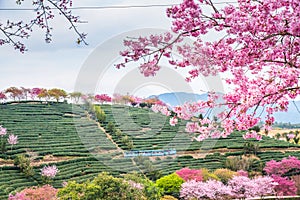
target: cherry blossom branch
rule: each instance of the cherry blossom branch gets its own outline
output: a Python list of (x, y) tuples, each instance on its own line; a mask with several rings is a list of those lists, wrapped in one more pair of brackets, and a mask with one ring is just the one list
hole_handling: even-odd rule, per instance
[[(36, 17), (28, 23), (24, 23), (23, 21), (17, 22), (12, 22), (8, 20), (6, 25), (0, 23), (0, 31), (4, 37), (2, 40), (0, 37), (0, 46), (6, 44), (10, 44), (14, 46), (18, 50), (23, 53), (27, 50), (25, 46), (21, 40), (24, 39), (28, 39), (32, 30), (32, 26), (37, 26), (42, 29), (46, 30), (45, 36), (45, 40), (47, 43), (51, 42), (51, 29), (49, 22), (49, 20), (54, 18), (54, 14), (52, 13), (52, 9), (57, 9), (59, 13), (63, 15), (64, 18), (66, 18), (71, 26), (70, 29), (73, 29), (78, 36), (77, 43), (83, 43), (87, 46), (87, 42), (85, 41), (86, 35), (85, 33), (80, 33), (74, 23), (80, 23), (78, 16), (74, 16), (69, 9), (72, 5), (72, 0), (59, 0), (55, 1), (51, 0), (33, 0), (33, 6), (35, 7)], [(47, 2), (55, 7), (53, 8), (46, 5), (46, 1)], [(18, 0), (16, 3), (20, 5), (23, 0)]]

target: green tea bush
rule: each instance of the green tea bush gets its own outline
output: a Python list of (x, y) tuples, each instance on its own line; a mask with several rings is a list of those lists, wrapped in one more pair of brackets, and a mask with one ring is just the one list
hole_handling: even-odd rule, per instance
[(164, 176), (156, 181), (156, 185), (164, 191), (162, 192), (166, 195), (171, 195), (175, 197), (179, 197), (179, 193), (181, 186), (184, 182), (185, 181), (181, 178), (175, 173), (171, 174), (166, 176)]

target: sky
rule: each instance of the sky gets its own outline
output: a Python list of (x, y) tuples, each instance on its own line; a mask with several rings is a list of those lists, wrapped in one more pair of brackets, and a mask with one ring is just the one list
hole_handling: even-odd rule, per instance
[[(171, 26), (171, 22), (166, 16), (165, 11), (167, 7), (161, 6), (161, 7), (110, 9), (99, 9), (73, 10), (74, 15), (80, 16), (82, 21), (87, 22), (78, 25), (79, 30), (88, 34), (87, 39), (88, 45), (80, 45), (76, 44), (77, 37), (75, 33), (68, 29), (69, 25), (64, 18), (56, 15), (50, 26), (53, 26), (52, 38), (53, 42), (47, 45), (44, 41), (44, 33), (38, 29), (34, 29), (30, 38), (24, 42), (29, 50), (23, 54), (13, 49), (13, 47), (8, 45), (0, 47), (1, 62), (0, 73), (0, 91), (11, 86), (33, 88), (33, 87), (54, 88), (62, 88), (69, 92), (76, 91), (80, 91), (88, 93), (107, 93), (111, 95), (114, 93), (128, 93), (144, 97), (148, 95), (158, 94), (168, 92), (181, 91), (199, 93), (206, 91), (212, 85), (210, 80), (206, 81), (202, 79), (197, 80), (190, 84), (185, 82), (184, 79), (186, 72), (179, 72), (170, 67), (166, 62), (161, 64), (164, 66), (162, 72), (155, 77), (150, 78), (146, 78), (138, 72), (137, 64), (131, 64), (128, 68), (119, 70), (115, 69), (113, 65), (122, 59), (117, 53), (122, 49), (122, 40), (129, 34), (137, 35), (142, 34), (154, 33), (167, 30)], [(110, 6), (129, 5), (174, 4), (182, 2), (177, 0), (154, 0), (150, 1), (142, 0), (86, 0), (82, 1), (73, 1), (73, 7), (88, 6)], [(0, 22), (8, 19), (17, 20), (30, 20), (34, 15), (33, 11), (0, 11)], [(0, 8), (9, 8), (18, 7), (13, 1), (0, 1)], [(26, 1), (20, 8), (31, 8), (30, 1)], [(223, 91), (221, 87), (217, 90)]]

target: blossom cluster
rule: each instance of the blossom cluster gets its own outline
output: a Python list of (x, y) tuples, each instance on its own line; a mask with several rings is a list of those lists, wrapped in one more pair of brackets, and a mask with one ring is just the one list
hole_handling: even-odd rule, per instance
[(267, 174), (271, 176), (275, 181), (279, 183), (279, 185), (275, 187), (275, 189), (278, 195), (295, 195), (297, 191), (297, 189), (295, 185), (295, 181), (287, 177), (288, 173), (294, 171), (298, 172), (300, 169), (300, 160), (295, 157), (291, 156), (287, 157), (289, 158), (285, 158), (280, 161), (278, 161), (272, 160), (266, 163), (264, 170)]
[[(18, 143), (18, 136), (17, 136), (13, 134), (9, 134), (8, 139), (7, 137), (7, 141), (10, 145), (14, 145)], [(0, 125), (0, 134), (1, 138), (2, 138), (7, 135), (7, 129)]]
[(41, 170), (41, 175), (44, 177), (50, 178), (54, 178), (59, 171), (57, 167), (54, 165), (50, 166), (44, 166)]
[(137, 183), (131, 180), (127, 180), (129, 181), (126, 181), (130, 186), (139, 190), (143, 190), (144, 188), (143, 184)]
[(0, 125), (0, 136), (2, 136), (2, 137), (6, 135), (7, 133), (7, 129), (3, 127)]
[(245, 133), (243, 136), (244, 139), (248, 139), (253, 138), (257, 140), (261, 140), (262, 139), (262, 135), (259, 134), (255, 131), (251, 130), (251, 131)]
[(170, 116), (171, 115), (171, 111), (169, 111), (168, 107), (163, 105), (157, 104), (156, 104), (151, 107), (151, 108), (153, 112), (157, 113), (159, 112), (167, 116)]
[(279, 184), (275, 182), (273, 178), (266, 176), (262, 176), (251, 179), (247, 177), (243, 176), (235, 176), (228, 182), (227, 186), (220, 181), (213, 180), (209, 180), (205, 182), (199, 182), (194, 180), (188, 181), (182, 184), (182, 187), (180, 193), (180, 197), (187, 200), (195, 198), (196, 199), (217, 199), (240, 198), (262, 197), (268, 195), (275, 193), (274, 187)]
[[(185, 68), (189, 69), (188, 81), (201, 75), (207, 76), (219, 73), (229, 73), (225, 81), (232, 90), (222, 97), (226, 109), (217, 116), (221, 124), (219, 129), (225, 132), (221, 133), (210, 130), (205, 130), (215, 133), (212, 135), (228, 135), (234, 130), (247, 130), (256, 125), (261, 121), (264, 121), (264, 130), (270, 130), (274, 120), (274, 112), (287, 111), (290, 99), (294, 99), (300, 95), (299, 79), (300, 75), (300, 23), (298, 14), (300, 10), (299, 3), (293, 0), (238, 1), (237, 5), (227, 4), (221, 8), (210, 1), (184, 0), (181, 4), (173, 6), (167, 10), (167, 15), (172, 21), (171, 33), (141, 37), (123, 42), (127, 49), (120, 53), (126, 61), (116, 66), (125, 67), (128, 62), (146, 60), (140, 66), (141, 72), (146, 76), (155, 75), (160, 68), (159, 59), (166, 59), (176, 68)], [(192, 113), (201, 113), (201, 109), (210, 108), (218, 106), (217, 101), (210, 99), (204, 102), (184, 105), (175, 109), (176, 116), (187, 121), (193, 117)], [(205, 41), (200, 37), (213, 32), (223, 32), (227, 34), (215, 38), (215, 41)], [(185, 37), (192, 37), (195, 42), (191, 45), (182, 42)], [(263, 120), (258, 111), (261, 106), (267, 112)], [(192, 128), (198, 130), (197, 123), (187, 125), (188, 131)], [(198, 139), (209, 138), (211, 134), (205, 134)], [(175, 51), (181, 58), (172, 56)], [(205, 5), (212, 9), (203, 9)], [(176, 34), (176, 37), (171, 34)]]

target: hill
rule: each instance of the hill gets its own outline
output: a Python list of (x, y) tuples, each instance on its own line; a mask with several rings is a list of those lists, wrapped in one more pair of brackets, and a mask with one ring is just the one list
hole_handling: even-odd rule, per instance
[[(114, 175), (118, 175), (135, 171), (142, 173), (154, 180), (161, 175), (166, 175), (184, 167), (213, 169), (222, 168), (227, 157), (235, 155), (243, 155), (243, 145), (249, 141), (242, 140), (242, 133), (234, 133), (227, 138), (216, 140), (211, 139), (200, 143), (191, 140), (192, 136), (188, 135), (184, 132), (184, 121), (181, 121), (179, 126), (173, 127), (169, 125), (167, 117), (153, 112), (148, 109), (135, 108), (122, 105), (100, 105), (106, 114), (106, 120), (100, 124), (96, 122), (91, 114), (87, 112), (87, 108), (82, 106), (63, 103), (54, 103), (48, 104), (37, 102), (26, 102), (0, 105), (0, 124), (7, 128), (9, 133), (17, 134), (20, 142), (12, 147), (12, 151), (9, 145), (6, 153), (0, 153), (0, 199), (6, 199), (10, 192), (30, 186), (41, 184), (40, 170), (43, 166), (55, 163), (60, 171), (53, 181), (53, 185), (59, 189), (64, 181), (75, 180), (81, 182), (96, 176), (99, 172), (106, 171)], [(261, 149), (257, 155), (261, 161), (267, 161), (271, 159), (280, 159), (289, 155), (299, 156), (299, 146), (280, 141), (264, 136), (263, 140), (258, 143)], [(123, 154), (128, 149), (124, 137), (133, 142), (133, 149), (138, 150), (165, 149), (177, 149), (177, 156), (147, 157), (125, 158)], [(26, 177), (13, 163), (12, 159), (21, 154), (28, 156), (31, 160), (35, 173), (33, 177)], [(114, 130), (119, 129), (121, 133), (115, 131), (109, 132), (109, 124), (114, 124)]]

